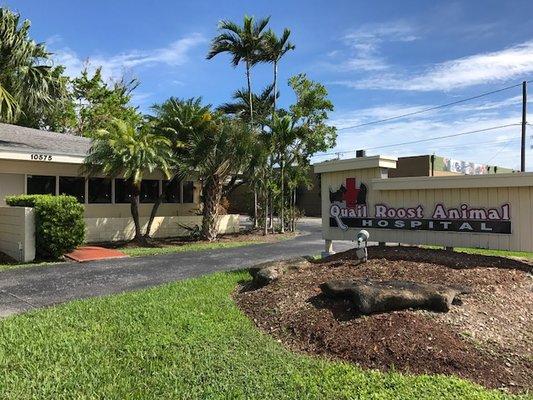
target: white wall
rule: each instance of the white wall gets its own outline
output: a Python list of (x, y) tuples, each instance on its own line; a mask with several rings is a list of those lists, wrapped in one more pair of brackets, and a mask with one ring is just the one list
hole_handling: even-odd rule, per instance
[[(125, 218), (101, 217), (99, 218), (85, 218), (87, 229), (86, 242), (94, 242), (128, 240), (134, 237), (135, 231), (133, 221), (131, 217)], [(151, 232), (153, 237), (160, 238), (183, 236), (188, 235), (189, 231), (179, 226), (182, 225), (193, 227), (196, 225), (201, 226), (202, 222), (202, 216), (193, 215), (195, 216), (161, 216), (154, 219)], [(239, 230), (239, 215), (234, 214), (223, 215), (218, 217), (218, 227), (220, 233), (237, 233)], [(143, 231), (144, 231), (149, 218), (140, 218)]]
[(2, 206), (0, 209), (0, 251), (21, 262), (32, 262), (35, 258), (35, 221), (33, 208), (19, 207), (8, 207)]
[(0, 206), (6, 206), (5, 197), (11, 195), (19, 195), (25, 193), (25, 174), (12, 174), (0, 173)]

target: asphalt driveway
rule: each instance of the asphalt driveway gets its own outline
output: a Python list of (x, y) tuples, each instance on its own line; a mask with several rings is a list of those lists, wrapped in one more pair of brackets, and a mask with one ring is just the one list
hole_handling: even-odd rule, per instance
[[(302, 234), (295, 238), (274, 243), (258, 244), (243, 247), (215, 250), (184, 252), (164, 255), (91, 262), (87, 263), (65, 263), (41, 267), (33, 267), (9, 270), (0, 273), (0, 317), (23, 312), (36, 308), (46, 307), (76, 299), (107, 295), (149, 287), (219, 271), (225, 271), (243, 268), (266, 261), (290, 258), (298, 256), (319, 254), (324, 249), (324, 242), (321, 237), (320, 220), (306, 219), (298, 226)], [(348, 242), (339, 242), (334, 244), (337, 251), (344, 250), (354, 245)]]

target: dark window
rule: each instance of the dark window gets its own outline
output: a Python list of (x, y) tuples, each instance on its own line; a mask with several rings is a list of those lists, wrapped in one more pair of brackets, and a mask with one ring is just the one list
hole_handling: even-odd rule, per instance
[(169, 182), (167, 181), (163, 181), (164, 201), (166, 203), (181, 203), (180, 188), (180, 180), (176, 178)]
[(112, 180), (105, 178), (89, 178), (88, 183), (88, 202), (93, 203), (102, 204), (111, 203), (112, 197), (111, 198), (112, 188)]
[(130, 183), (124, 179), (115, 179), (115, 203), (130, 203), (131, 195)]
[(47, 194), (56, 195), (56, 178), (57, 177), (53, 176), (27, 175), (27, 194)]
[(77, 198), (78, 202), (83, 203), (85, 202), (85, 179), (81, 177), (59, 177), (59, 194), (69, 195)]
[(156, 201), (159, 196), (159, 180), (142, 180), (141, 184), (140, 203), (152, 203), (156, 202)]
[(184, 182), (183, 183), (183, 203), (193, 203), (194, 201), (194, 183), (191, 181), (186, 181)]

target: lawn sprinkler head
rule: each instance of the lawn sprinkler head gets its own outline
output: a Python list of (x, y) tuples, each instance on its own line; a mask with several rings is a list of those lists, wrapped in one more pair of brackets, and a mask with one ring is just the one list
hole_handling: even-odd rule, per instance
[(357, 244), (356, 254), (357, 258), (360, 262), (366, 262), (368, 258), (367, 243), (370, 236), (367, 230), (362, 230), (357, 233), (357, 234), (354, 240)]
[(358, 247), (364, 246), (365, 248), (367, 244), (367, 242), (370, 236), (367, 230), (362, 230), (358, 232), (355, 238), (355, 240), (357, 243)]

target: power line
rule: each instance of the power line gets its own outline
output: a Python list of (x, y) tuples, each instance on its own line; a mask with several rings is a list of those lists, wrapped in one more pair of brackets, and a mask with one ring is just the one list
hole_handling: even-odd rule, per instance
[[(515, 123), (511, 124), (502, 125), (469, 131), (459, 133), (429, 138), (412, 141), (406, 142), (397, 143), (388, 145), (367, 148), (364, 150), (372, 150), (413, 144), (430, 141), (472, 134), (494, 130), (501, 129), (509, 127), (521, 125), (521, 123)], [(338, 155), (352, 153), (356, 150), (350, 150), (348, 151), (334, 152), (319, 154), (316, 156)]]
[(515, 126), (521, 125), (521, 123), (515, 123), (513, 124), (509, 124), (480, 129), (476, 130), (447, 135), (436, 137), (407, 142), (393, 144), (368, 148), (365, 150), (370, 150), (386, 148), (405, 145), (409, 144), (413, 144), (430, 141), (466, 135), (505, 128)]
[(517, 87), (522, 86), (522, 83), (517, 84), (481, 94), (467, 98), (452, 102), (440, 105), (435, 106), (420, 110), (394, 116), (382, 119), (356, 125), (340, 128), (337, 129), (338, 131), (343, 130), (352, 129), (365, 126), (386, 122), (393, 120), (398, 119), (431, 111), (439, 109), (458, 104), (472, 100), (480, 98), (507, 90)]

